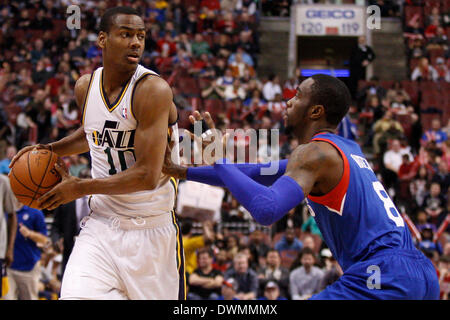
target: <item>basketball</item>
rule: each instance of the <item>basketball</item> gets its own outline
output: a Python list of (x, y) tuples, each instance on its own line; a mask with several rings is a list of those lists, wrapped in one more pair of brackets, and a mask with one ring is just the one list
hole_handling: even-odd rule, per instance
[(25, 153), (19, 158), (11, 169), (9, 176), (12, 190), (19, 201), (23, 204), (33, 208), (37, 208), (37, 199), (50, 190), (61, 181), (61, 176), (54, 167), (55, 163), (57, 163), (64, 168), (65, 168), (64, 162), (58, 156), (58, 155), (49, 150), (43, 149), (35, 149)]

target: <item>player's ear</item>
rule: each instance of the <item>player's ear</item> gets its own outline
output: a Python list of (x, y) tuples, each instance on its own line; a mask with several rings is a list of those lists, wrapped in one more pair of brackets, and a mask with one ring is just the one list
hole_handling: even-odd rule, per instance
[(100, 32), (97, 39), (97, 44), (100, 48), (104, 49), (106, 44), (106, 36), (107, 36), (106, 32), (102, 31), (100, 31)]
[(321, 117), (325, 115), (325, 110), (323, 106), (324, 105), (315, 105), (311, 107), (310, 111), (310, 115), (311, 119), (316, 120), (320, 119)]

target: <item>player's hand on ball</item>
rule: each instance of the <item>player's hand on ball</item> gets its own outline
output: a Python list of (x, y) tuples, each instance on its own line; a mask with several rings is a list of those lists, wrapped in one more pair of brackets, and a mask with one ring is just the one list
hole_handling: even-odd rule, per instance
[(15, 162), (25, 153), (34, 149), (45, 149), (50, 150), (52, 149), (50, 145), (38, 144), (39, 145), (28, 146), (23, 148), (14, 156), (9, 165), (9, 169), (13, 167)]
[(62, 181), (53, 188), (38, 199), (38, 205), (40, 209), (53, 210), (61, 205), (72, 201), (82, 196), (82, 194), (78, 191), (77, 184), (80, 179), (76, 177), (69, 175), (67, 171), (59, 165), (55, 163), (55, 168), (60, 175), (61, 175)]

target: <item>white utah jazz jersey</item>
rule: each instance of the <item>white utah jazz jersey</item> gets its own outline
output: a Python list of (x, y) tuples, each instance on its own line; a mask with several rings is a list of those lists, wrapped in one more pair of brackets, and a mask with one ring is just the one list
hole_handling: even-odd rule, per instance
[[(134, 74), (124, 86), (116, 101), (110, 103), (104, 91), (102, 78), (103, 68), (98, 68), (93, 73), (90, 81), (83, 112), (83, 125), (89, 145), (92, 164), (92, 178), (105, 178), (125, 170), (129, 168), (135, 164), (134, 139), (137, 122), (134, 117), (131, 105), (135, 85), (146, 76), (159, 76), (154, 72), (139, 65)], [(120, 215), (133, 217), (137, 216), (144, 217), (166, 213), (173, 209), (176, 195), (176, 180), (162, 173), (157, 186), (154, 190), (115, 195), (97, 194), (92, 196), (89, 203), (91, 210), (100, 214)], [(168, 133), (178, 144), (178, 129), (176, 123), (168, 127)]]

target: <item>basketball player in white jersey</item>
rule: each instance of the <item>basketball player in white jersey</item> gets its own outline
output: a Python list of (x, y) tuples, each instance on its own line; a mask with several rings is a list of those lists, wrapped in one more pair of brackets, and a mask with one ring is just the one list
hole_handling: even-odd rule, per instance
[[(62, 182), (38, 200), (40, 208), (52, 209), (86, 195), (92, 195), (89, 202), (91, 213), (85, 221), (68, 262), (62, 283), (60, 299), (185, 299), (184, 258), (180, 232), (173, 209), (176, 195), (176, 180), (161, 173), (169, 134), (177, 136), (177, 113), (170, 86), (155, 73), (138, 64), (144, 50), (145, 38), (144, 22), (134, 8), (118, 7), (107, 10), (101, 19), (98, 43), (102, 49), (103, 67), (96, 69), (92, 74), (82, 76), (75, 85), (75, 99), (83, 111), (81, 127), (74, 133), (54, 143), (36, 147), (51, 149), (61, 157), (90, 151), (92, 162), (92, 179), (81, 179), (68, 175), (62, 168), (56, 167), (63, 178)], [(12, 163), (24, 152), (30, 150), (33, 146), (22, 149)]]

